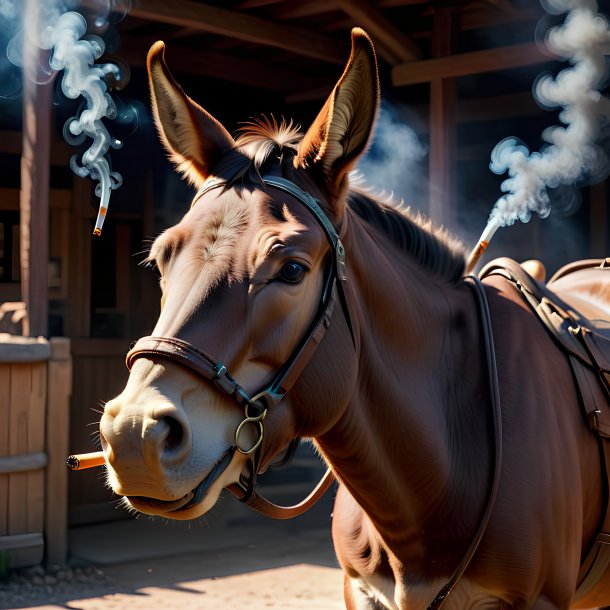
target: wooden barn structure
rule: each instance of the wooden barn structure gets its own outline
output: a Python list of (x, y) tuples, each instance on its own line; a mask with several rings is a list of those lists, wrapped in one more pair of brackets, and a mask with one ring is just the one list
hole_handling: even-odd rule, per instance
[[(349, 52), (350, 30), (355, 24), (367, 30), (377, 45), (384, 99), (396, 122), (409, 124), (429, 153), (417, 166), (425, 186), (411, 203), (473, 244), (499, 192), (500, 178), (488, 172), (489, 154), (496, 142), (513, 134), (538, 149), (542, 129), (557, 122), (557, 113), (541, 110), (534, 101), (530, 89), (538, 73), (563, 67), (541, 51), (536, 38), (559, 18), (546, 15), (536, 0), (138, 0), (126, 15), (113, 15), (105, 33), (109, 60), (130, 68), (129, 86), (115, 95), (129, 120), (116, 122), (125, 146), (112, 154), (113, 168), (123, 175), (124, 185), (113, 193), (102, 238), (91, 237), (98, 204), (91, 181), (74, 176), (68, 165), (74, 150), (62, 140), (62, 127), (77, 106), (62, 98), (57, 81), (39, 87), (24, 80), (23, 95), (0, 99), (0, 329), (23, 337), (0, 335), (0, 553), (12, 553), (14, 565), (36, 561), (66, 559), (66, 526), (125, 517), (95, 472), (68, 478), (60, 462), (65, 451), (92, 451), (100, 404), (122, 390), (127, 374), (122, 360), (131, 341), (149, 332), (157, 316), (159, 293), (154, 275), (138, 266), (148, 240), (183, 215), (191, 195), (164, 157), (150, 120), (144, 65), (149, 45), (160, 38), (167, 43), (167, 61), (187, 93), (234, 131), (242, 120), (265, 113), (294, 118), (306, 128), (340, 74)], [(604, 183), (583, 190), (583, 206), (569, 218), (561, 213), (498, 234), (491, 253), (542, 258), (551, 269), (571, 259), (604, 256), (608, 253), (607, 191)], [(293, 490), (299, 487), (279, 476), (269, 485)], [(309, 481), (307, 460), (301, 460), (301, 483)], [(36, 506), (32, 518), (23, 507)], [(84, 6), (96, 6), (95, 0), (83, 0)]]

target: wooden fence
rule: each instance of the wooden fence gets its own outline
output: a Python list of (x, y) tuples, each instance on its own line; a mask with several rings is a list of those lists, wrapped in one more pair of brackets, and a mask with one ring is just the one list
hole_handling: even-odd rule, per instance
[(68, 453), (69, 403), (72, 381), (70, 347), (69, 340), (64, 338), (33, 339), (0, 334), (0, 555), (12, 567), (36, 564), (44, 559), (49, 563), (64, 563), (67, 552), (67, 475), (65, 460)]

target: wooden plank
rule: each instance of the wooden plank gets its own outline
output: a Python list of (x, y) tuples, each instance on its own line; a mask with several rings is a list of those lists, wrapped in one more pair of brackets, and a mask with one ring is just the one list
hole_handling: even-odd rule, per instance
[(535, 43), (520, 44), (452, 55), (450, 56), (402, 64), (392, 68), (392, 83), (395, 87), (424, 83), (440, 78), (453, 78), (482, 73), (499, 71), (544, 63), (554, 60), (552, 56), (544, 54)]
[[(20, 250), (22, 299), (26, 304), (27, 315), (23, 323), (23, 331), (26, 336), (46, 336), (48, 325), (48, 300), (47, 291), (48, 257), (49, 181), (52, 96), (52, 84), (36, 85), (34, 77), (40, 64), (39, 50), (36, 45), (23, 45), (23, 139), (21, 161), (20, 222), (21, 239)], [(37, 17), (39, 13), (36, 0), (26, 0), (25, 13), (29, 16), (24, 21), (24, 39), (28, 40), (31, 34), (38, 31)]]
[[(75, 356), (73, 361), (74, 371), (73, 379), (74, 385), (70, 408), (70, 451), (77, 453), (91, 451), (97, 448), (95, 435), (100, 416), (99, 411), (103, 409), (103, 402), (117, 395), (124, 387), (128, 375), (123, 357), (129, 341), (123, 340), (121, 350), (119, 354)], [(78, 477), (69, 478), (69, 496), (70, 518), (77, 513), (91, 523), (96, 517), (95, 513), (80, 513), (76, 508), (85, 504), (102, 503), (110, 503), (117, 499), (100, 482), (100, 470), (93, 469), (78, 473)], [(108, 340), (108, 344), (115, 344), (120, 346), (121, 342)], [(85, 349), (80, 351), (94, 351)]]
[(11, 568), (16, 568), (38, 564), (42, 561), (44, 548), (44, 538), (41, 532), (30, 533), (7, 536), (0, 537), (0, 552), (8, 554)]
[(47, 340), (43, 338), (33, 338), (21, 337), (4, 333), (0, 333), (0, 363), (4, 362), (11, 363), (26, 363), (44, 361), (49, 359), (51, 353), (49, 344)]
[(16, 473), (44, 469), (48, 462), (47, 454), (43, 452), (39, 452), (35, 453), (7, 456), (0, 456), (0, 474)]
[(132, 6), (129, 16), (156, 22), (171, 24), (180, 27), (194, 28), (202, 31), (230, 37), (258, 44), (280, 48), (287, 51), (331, 63), (342, 65), (347, 54), (347, 48), (331, 39), (313, 32), (292, 26), (280, 25), (266, 19), (189, 0), (174, 0), (170, 3), (165, 0), (142, 0), (136, 5)]
[[(28, 434), (27, 447), (29, 453), (44, 452), (45, 448), (46, 413), (47, 383), (47, 362), (42, 363), (34, 363), (30, 365), (31, 389), (28, 404), (28, 421), (27, 430)], [(26, 475), (27, 485), (27, 532), (43, 531), (44, 523), (45, 497), (45, 472), (40, 470), (28, 471)]]
[(408, 36), (401, 31), (375, 6), (367, 0), (335, 0), (342, 10), (353, 19), (356, 25), (360, 25), (372, 36), (382, 55), (391, 65), (421, 59), (421, 50)]
[(20, 534), (0, 537), (0, 550), (27, 548), (42, 546), (44, 543), (42, 533), (29, 533), (25, 534)]
[[(28, 398), (31, 387), (31, 381), (30, 364), (10, 364), (11, 377), (10, 400), (11, 405), (10, 409), (11, 413), (9, 425), (9, 455), (15, 455), (27, 453), (28, 433)], [(8, 496), (8, 534), (18, 534), (27, 533), (27, 483), (25, 474), (18, 473), (9, 475)]]
[(52, 564), (64, 564), (67, 557), (68, 475), (64, 460), (69, 453), (69, 416), (70, 398), (72, 391), (72, 364), (69, 338), (51, 338), (52, 356), (49, 362), (47, 413), (46, 448), (49, 461), (46, 476), (46, 497), (47, 497), (44, 528), (46, 539), (46, 562)]

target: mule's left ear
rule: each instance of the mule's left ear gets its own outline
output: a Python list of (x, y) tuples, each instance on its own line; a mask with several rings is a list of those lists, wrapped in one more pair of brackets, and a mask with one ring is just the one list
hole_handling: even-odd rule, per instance
[(346, 175), (354, 166), (359, 157), (366, 149), (373, 127), (379, 103), (379, 82), (376, 58), (372, 42), (368, 35), (360, 28), (353, 28), (352, 33), (352, 47), (351, 54), (343, 74), (314, 122), (303, 139), (295, 161), (295, 165), (305, 167), (320, 166), (332, 190), (338, 192)]
[(172, 160), (177, 165), (177, 169), (199, 189), (210, 173), (220, 157), (235, 146), (235, 142), (223, 125), (186, 95), (169, 71), (164, 58), (165, 46), (162, 41), (157, 41), (151, 48), (148, 54), (147, 61), (153, 116), (161, 139)]

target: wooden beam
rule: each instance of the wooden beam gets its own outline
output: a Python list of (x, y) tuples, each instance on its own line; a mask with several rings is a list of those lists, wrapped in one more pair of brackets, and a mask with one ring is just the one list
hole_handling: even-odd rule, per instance
[[(21, 242), (20, 247), (21, 281), (22, 300), (26, 303), (27, 314), (23, 327), (24, 336), (46, 336), (48, 325), (48, 241), (50, 144), (52, 100), (52, 84), (36, 86), (35, 77), (39, 64), (39, 49), (35, 46), (24, 44), (23, 53), (23, 138), (21, 162), (20, 223)], [(29, 40), (28, 31), (38, 32), (38, 13), (36, 0), (27, 0), (25, 7), (24, 40)]]
[(235, 8), (239, 10), (257, 8), (262, 6), (266, 6), (283, 2), (283, 0), (241, 0)]
[(540, 7), (536, 8), (518, 9), (508, 12), (495, 10), (490, 7), (486, 9), (473, 9), (465, 8), (460, 14), (459, 22), (460, 30), (465, 31), (491, 27), (524, 21), (532, 21), (540, 19), (544, 11)]
[(510, 118), (534, 115), (545, 112), (536, 102), (531, 91), (529, 91), (486, 97), (479, 97), (467, 100), (458, 100), (456, 107), (456, 120), (461, 123), (490, 121)]
[(526, 43), (459, 54), (422, 61), (406, 63), (396, 66), (392, 69), (392, 82), (395, 87), (430, 82), (437, 78), (453, 78), (482, 73), (499, 71), (544, 63), (554, 60), (552, 56), (544, 54), (535, 43)]
[(320, 15), (338, 10), (338, 4), (333, 0), (310, 0), (306, 2), (294, 3), (284, 3), (273, 9), (272, 18), (275, 20), (289, 20), (298, 19)]
[[(294, 69), (287, 69), (279, 67), (269, 66), (264, 62), (205, 50), (195, 52), (191, 50), (177, 45), (168, 45), (167, 54), (167, 60), (172, 71), (176, 73), (184, 72), (237, 83), (266, 90), (284, 93), (294, 91), (297, 87), (312, 88), (319, 87), (326, 79), (314, 76), (307, 75)], [(122, 49), (121, 57), (132, 66), (145, 66), (146, 49), (154, 40), (148, 40), (128, 41)]]
[(421, 57), (421, 52), (418, 46), (407, 36), (392, 24), (378, 8), (366, 0), (335, 0), (339, 7), (355, 21), (355, 25), (360, 25), (373, 37), (383, 56), (391, 65), (396, 65), (401, 62), (417, 60)]
[[(429, 150), (429, 203), (428, 214), (435, 223), (451, 226), (454, 218), (456, 126), (455, 118), (456, 86), (454, 79), (437, 77), (430, 81)], [(441, 8), (435, 11), (434, 18), (432, 44), (432, 54), (441, 57), (451, 55), (455, 33), (454, 12), (452, 8)]]
[(342, 65), (347, 54), (347, 44), (337, 44), (334, 40), (301, 28), (277, 24), (265, 19), (189, 0), (142, 0), (129, 11), (131, 16), (155, 22), (165, 23), (230, 37), (267, 46), (271, 46), (326, 62)]

